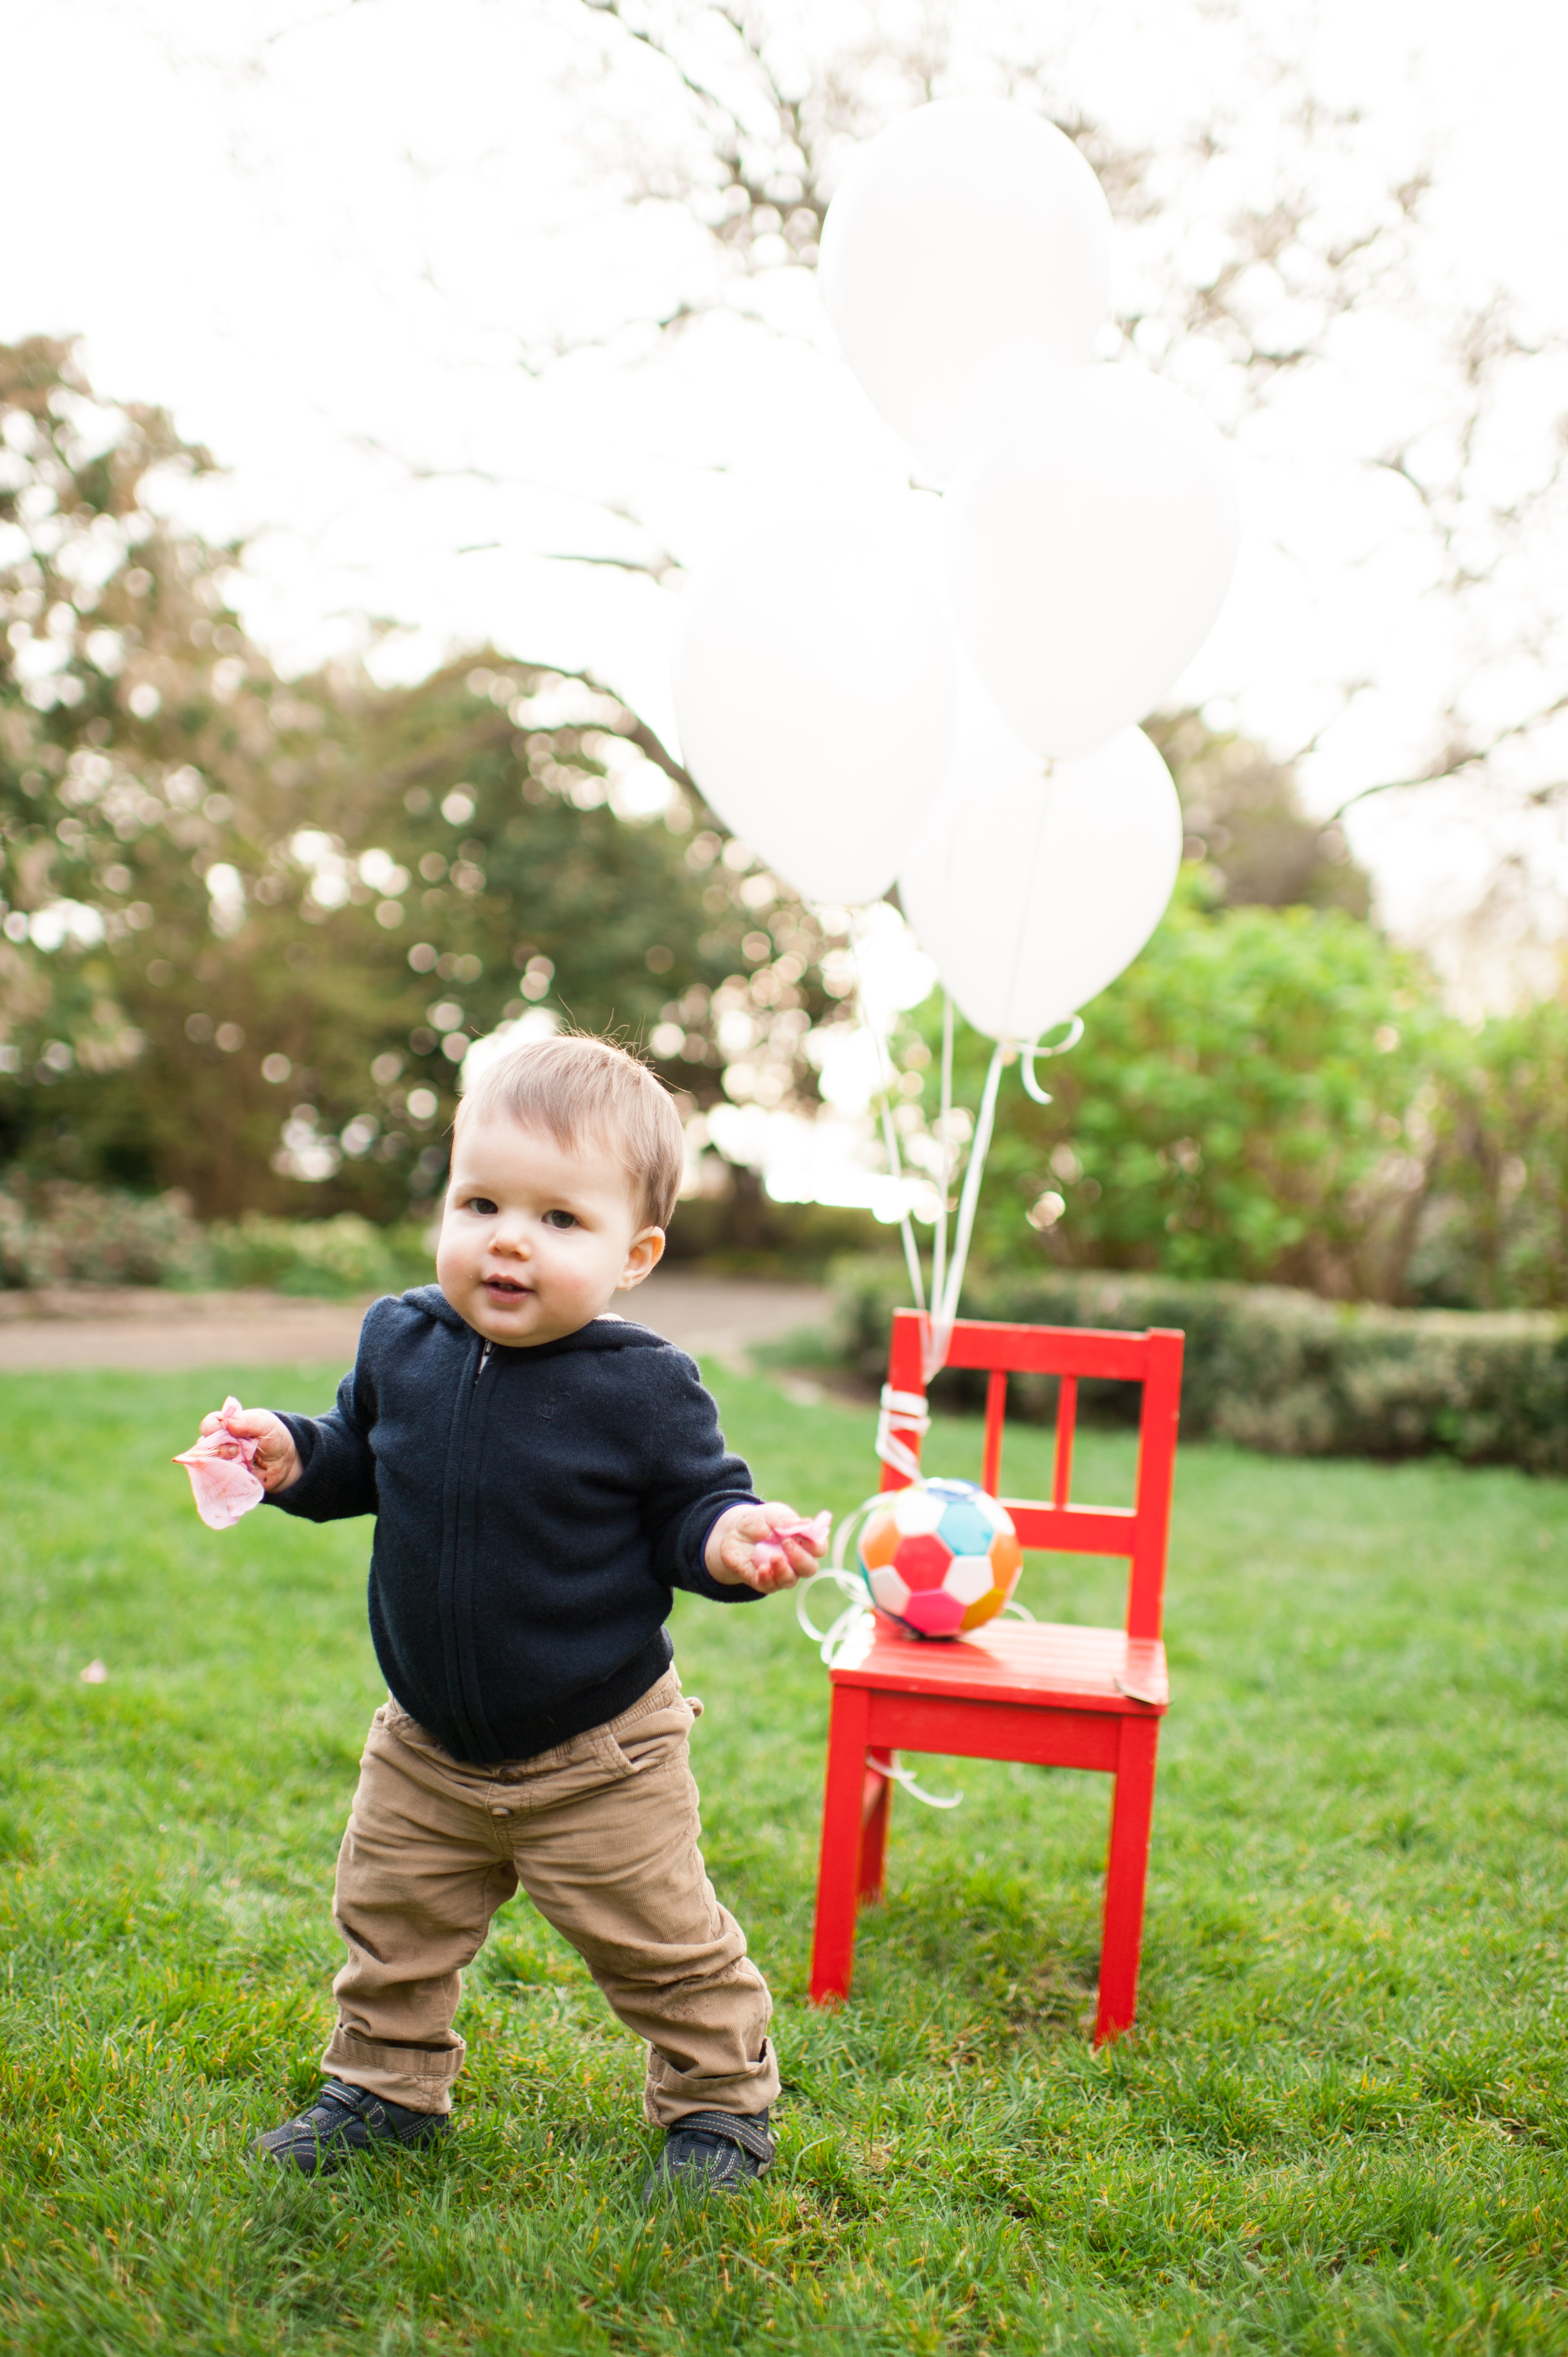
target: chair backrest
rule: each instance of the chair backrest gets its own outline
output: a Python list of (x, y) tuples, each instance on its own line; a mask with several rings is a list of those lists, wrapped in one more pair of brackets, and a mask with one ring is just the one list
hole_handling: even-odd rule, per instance
[[(998, 1496), (1008, 1376), (1025, 1372), (1059, 1378), (1052, 1496), (1048, 1502), (1003, 1498), (1024, 1547), (1127, 1557), (1130, 1567), (1125, 1628), (1130, 1638), (1156, 1639), (1160, 1634), (1185, 1336), (1175, 1329), (1131, 1332), (959, 1319), (954, 1325), (946, 1365), (989, 1372), (981, 1486)], [(1070, 1493), (1078, 1383), (1085, 1377), (1140, 1383), (1142, 1394), (1135, 1500), (1131, 1509), (1073, 1505)], [(888, 1392), (925, 1396), (921, 1344), (927, 1321), (916, 1310), (895, 1311), (888, 1380)], [(881, 1488), (906, 1487), (908, 1477), (885, 1463)], [(900, 1436), (918, 1458), (920, 1436), (906, 1429)]]

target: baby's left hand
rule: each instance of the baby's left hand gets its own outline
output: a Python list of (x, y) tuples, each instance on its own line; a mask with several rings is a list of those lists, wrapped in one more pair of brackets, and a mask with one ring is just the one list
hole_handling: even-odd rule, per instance
[(791, 1507), (776, 1501), (756, 1505), (746, 1503), (731, 1508), (714, 1523), (707, 1541), (704, 1561), (710, 1576), (723, 1585), (746, 1585), (763, 1595), (789, 1587), (814, 1574), (827, 1547), (832, 1517), (826, 1510), (811, 1522), (801, 1519)]

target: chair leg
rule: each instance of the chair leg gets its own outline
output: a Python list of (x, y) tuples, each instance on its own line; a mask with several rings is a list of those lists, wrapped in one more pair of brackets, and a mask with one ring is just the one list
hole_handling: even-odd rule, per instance
[(1131, 2030), (1135, 2017), (1159, 1724), (1158, 1717), (1127, 1717), (1122, 1720), (1119, 1762), (1115, 1781), (1107, 1869), (1098, 2010), (1095, 2031), (1096, 2045)]
[(875, 1762), (891, 1765), (893, 1755), (889, 1752), (868, 1752), (863, 1795), (863, 1824), (859, 1878), (859, 1896), (862, 1903), (880, 1901), (884, 1892), (886, 1852), (893, 1795), (892, 1779), (877, 1772)]
[(847, 1997), (852, 1981), (863, 1834), (863, 1807), (870, 1699), (865, 1689), (834, 1685), (832, 1690), (829, 1743), (811, 1987), (811, 2001), (819, 2005)]

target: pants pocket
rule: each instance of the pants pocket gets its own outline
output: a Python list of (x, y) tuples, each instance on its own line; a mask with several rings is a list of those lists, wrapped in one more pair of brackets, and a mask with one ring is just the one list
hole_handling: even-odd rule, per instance
[(682, 1697), (675, 1703), (617, 1730), (613, 1726), (599, 1730), (599, 1741), (607, 1762), (621, 1775), (644, 1774), (685, 1753), (690, 1728), (696, 1716)]

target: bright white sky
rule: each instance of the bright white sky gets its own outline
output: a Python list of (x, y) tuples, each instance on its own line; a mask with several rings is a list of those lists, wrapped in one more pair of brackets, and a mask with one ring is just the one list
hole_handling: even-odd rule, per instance
[[(697, 232), (620, 207), (612, 178), (628, 146), (669, 120), (657, 74), (601, 77), (594, 61), (616, 44), (571, 0), (0, 0), (11, 231), (0, 266), (0, 336), (78, 331), (102, 392), (159, 400), (231, 470), (201, 520), (259, 529), (247, 618), (284, 662), (304, 666), (354, 640), (366, 612), (403, 626), (377, 662), (412, 676), (456, 645), (489, 640), (519, 659), (593, 666), (657, 723), (668, 721), (667, 660), (675, 598), (623, 572), (547, 562), (550, 552), (634, 551), (648, 544), (594, 505), (621, 499), (683, 560), (700, 562), (759, 501), (782, 511), (902, 473), (903, 457), (838, 362), (810, 280), (791, 273), (768, 296), (776, 332), (709, 325), (653, 368), (592, 354), (534, 382), (513, 364), (519, 343), (590, 329), (702, 285), (708, 264)], [(1229, 610), (1186, 686), (1287, 748), (1326, 716), (1328, 682), (1372, 671), (1386, 688), (1319, 756), (1307, 782), (1318, 807), (1415, 758), (1455, 650), (1441, 617), (1420, 600), (1423, 577), (1397, 496), (1369, 490), (1353, 457), (1421, 407), (1423, 361), (1402, 329), (1373, 326), (1351, 375), (1280, 409), (1242, 441), (1248, 547)], [(1373, 165), (1431, 155), (1440, 174), (1424, 268), (1431, 285), (1477, 296), (1506, 280), (1555, 328), (1568, 330), (1559, 110), (1568, 78), (1568, 12), (1542, 0), (1321, 0), (1306, 38), (1325, 95), (1367, 111)], [(1227, 57), (1171, 5), (1078, 0), (1073, 76), (1090, 102), (1153, 138)], [(1391, 921), (1409, 931), (1466, 899), (1508, 830), (1392, 797), (1357, 823)], [(371, 443), (440, 468), (477, 461), (511, 484), (416, 483)], [(1274, 32), (1308, 22), (1280, 0), (1241, 0), (1240, 16)], [(1568, 616), (1568, 555), (1541, 594)], [(977, 0), (958, 16), (972, 29), (1005, 0)]]

